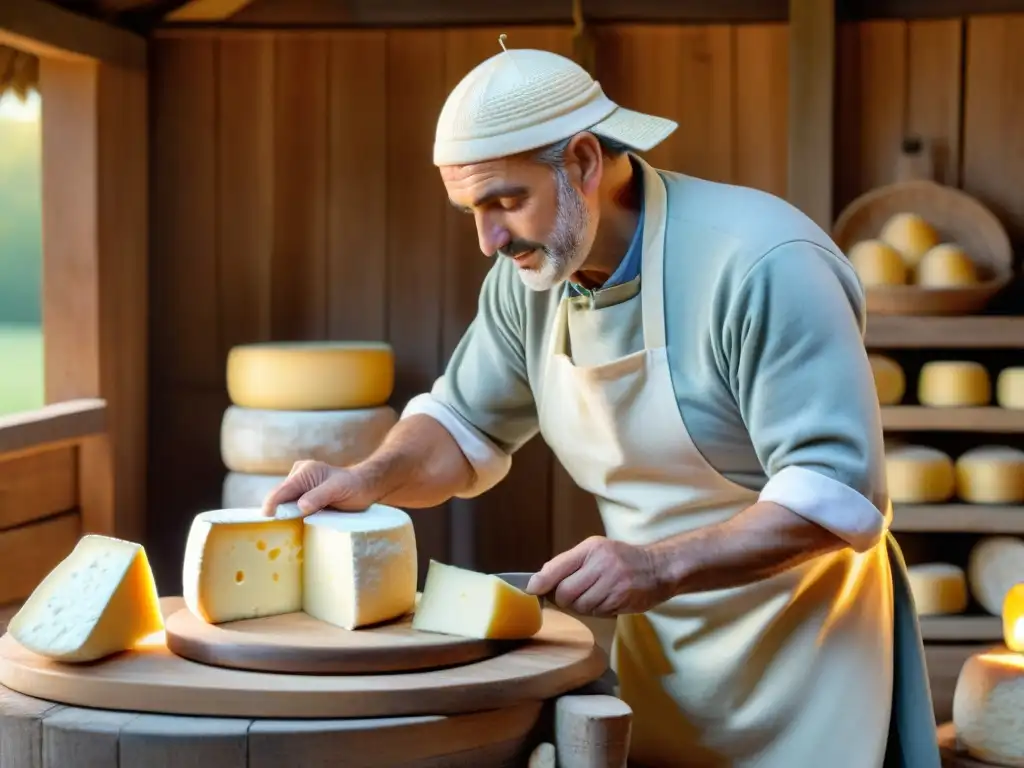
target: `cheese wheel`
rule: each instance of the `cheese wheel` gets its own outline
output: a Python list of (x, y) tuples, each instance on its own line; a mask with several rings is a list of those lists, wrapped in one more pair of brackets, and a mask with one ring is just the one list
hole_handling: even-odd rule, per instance
[(893, 248), (878, 240), (867, 240), (855, 244), (849, 251), (848, 258), (864, 287), (906, 284), (909, 273), (907, 267), (900, 254)]
[(1002, 612), (1002, 621), (1004, 642), (1009, 649), (1018, 653), (1024, 650), (1024, 583), (1017, 583), (1009, 589), (1003, 603)]
[(979, 280), (976, 265), (963, 249), (956, 245), (945, 243), (929, 249), (921, 258), (915, 270), (915, 282), (922, 287), (933, 288), (961, 287), (976, 284)]
[(474, 638), (512, 640), (529, 638), (541, 629), (542, 623), (542, 611), (538, 597), (517, 589), (497, 576), (476, 572), (430, 560), (422, 594), (416, 609), (412, 624), (413, 629)]
[(1024, 540), (1011, 536), (985, 536), (975, 544), (968, 557), (968, 575), (971, 592), (977, 602), (991, 615), (1001, 615), (1004, 602), (1009, 591), (1016, 583), (1024, 582)]
[(991, 399), (991, 382), (987, 369), (979, 363), (972, 361), (931, 361), (922, 366), (918, 382), (918, 399), (921, 404), (931, 407), (963, 407), (987, 405)]
[(962, 569), (956, 565), (945, 563), (927, 563), (907, 567), (909, 582), (918, 615), (960, 614), (966, 609), (968, 602), (968, 589), (965, 575)]
[(957, 494), (963, 501), (976, 504), (1024, 504), (1024, 451), (1008, 446), (987, 445), (968, 450), (957, 459), (955, 466), (957, 481)]
[(871, 353), (868, 357), (873, 374), (876, 391), (880, 405), (896, 405), (902, 400), (905, 393), (906, 381), (903, 369), (896, 361), (889, 357)]
[(954, 692), (952, 714), (957, 740), (970, 756), (986, 764), (1024, 768), (1024, 690), (1024, 656), (1006, 651), (994, 651), (970, 656), (960, 669)]
[(883, 225), (879, 235), (879, 239), (898, 251), (908, 267), (916, 267), (925, 253), (940, 242), (939, 234), (922, 216), (908, 212), (902, 212), (894, 215)]
[(951, 498), (955, 490), (955, 474), (953, 461), (946, 453), (930, 447), (913, 445), (894, 445), (886, 448), (886, 470), (888, 491), (891, 501), (895, 503), (918, 504), (943, 502)]
[(20, 645), (37, 654), (67, 663), (95, 661), (132, 648), (147, 637), (163, 629), (163, 619), (153, 575), (144, 548), (140, 544), (95, 534), (82, 536), (73, 549), (40, 583), (10, 621), (7, 630)]
[(271, 491), (287, 478), (287, 475), (258, 475), (232, 472), (228, 472), (225, 477), (222, 486), (221, 507), (226, 509), (239, 508), (258, 508), (262, 506), (264, 500)]
[(395, 619), (412, 611), (416, 603), (417, 581), (417, 546), (412, 520), (404, 511), (385, 505), (375, 504), (360, 512), (321, 511), (304, 518), (303, 610), (314, 618), (350, 630)]
[(1002, 370), (997, 377), (996, 388), (996, 399), (999, 406), (1006, 409), (1024, 409), (1024, 367), (1010, 367)]
[(379, 446), (388, 432), (398, 422), (398, 414), (389, 406), (341, 411), (277, 411), (229, 406), (223, 416), (221, 430), (221, 457), (226, 467), (235, 472), (270, 475), (287, 475), (297, 461), (316, 460), (336, 466), (347, 466), (365, 459)]
[(264, 343), (236, 346), (230, 350), (227, 361), (227, 390), (233, 404), (248, 408), (274, 410), (336, 410), (370, 408), (384, 405), (392, 394), (394, 382), (394, 361), (392, 348), (387, 343), (339, 341), (335, 342), (294, 342)]

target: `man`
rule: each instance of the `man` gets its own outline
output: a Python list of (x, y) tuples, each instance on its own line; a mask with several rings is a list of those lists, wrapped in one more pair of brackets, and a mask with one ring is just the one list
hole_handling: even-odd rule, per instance
[(898, 555), (890, 560), (882, 438), (877, 399), (863, 342), (864, 298), (853, 268), (824, 232), (792, 206), (764, 192), (655, 170), (635, 155), (668, 137), (676, 123), (617, 107), (586, 72), (566, 58), (542, 51), (508, 50), (480, 64), (453, 90), (438, 119), (434, 157), (451, 204), (474, 217), (482, 253), (497, 257), (481, 288), (478, 313), (432, 391), (412, 400), (380, 448), (368, 459), (347, 469), (303, 461), (266, 501), (266, 511), (295, 498), (306, 514), (321, 508), (358, 509), (376, 501), (406, 507), (424, 507), (485, 492), (506, 475), (515, 451), (539, 432), (577, 483), (597, 497), (607, 537), (593, 537), (548, 562), (527, 588), (581, 614), (618, 617), (613, 657), (622, 696), (634, 709), (631, 758), (641, 765), (869, 768), (884, 765), (938, 766), (930, 701), (921, 701), (919, 638), (910, 632), (911, 668), (917, 676), (916, 707), (908, 717), (926, 725), (908, 739), (899, 690), (894, 694), (894, 597), (906, 616), (907, 593)]

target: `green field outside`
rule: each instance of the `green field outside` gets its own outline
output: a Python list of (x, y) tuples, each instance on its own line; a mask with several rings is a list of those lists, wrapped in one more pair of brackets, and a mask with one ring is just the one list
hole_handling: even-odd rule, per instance
[(43, 348), (43, 334), (40, 326), (28, 324), (0, 324), (0, 415), (37, 408), (44, 404)]

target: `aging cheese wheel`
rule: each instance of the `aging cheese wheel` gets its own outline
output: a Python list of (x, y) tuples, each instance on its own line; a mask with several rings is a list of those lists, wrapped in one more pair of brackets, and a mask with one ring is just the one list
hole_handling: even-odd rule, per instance
[(995, 651), (988, 653), (979, 653), (969, 657), (960, 670), (954, 693), (952, 714), (958, 740), (970, 756), (986, 764), (1024, 768), (1024, 666), (1024, 656), (1016, 653)]
[(925, 253), (939, 243), (940, 239), (934, 228), (921, 216), (910, 212), (902, 212), (894, 215), (884, 224), (880, 232), (879, 239), (899, 251), (906, 264), (910, 267), (916, 267)]
[(227, 388), (230, 399), (236, 405), (249, 408), (275, 410), (336, 410), (370, 408), (384, 405), (392, 394), (394, 381), (394, 360), (392, 348), (387, 343), (338, 341), (334, 342), (288, 342), (241, 345), (230, 349), (227, 362)]
[(971, 550), (968, 560), (968, 575), (971, 592), (977, 602), (989, 613), (997, 616), (1001, 615), (1006, 596), (1015, 583), (1024, 582), (1024, 540), (1010, 536), (989, 536), (981, 539)]
[(849, 250), (848, 258), (864, 287), (906, 284), (908, 280), (909, 271), (899, 252), (890, 246), (878, 240), (866, 240), (856, 244)]
[(288, 475), (296, 461), (317, 460), (337, 466), (346, 466), (360, 461), (370, 455), (380, 444), (387, 433), (398, 421), (398, 413), (388, 406), (340, 411), (277, 411), (229, 406), (224, 415), (221, 428), (221, 456), (226, 467), (232, 471), (253, 474)]
[(243, 508), (259, 508), (268, 494), (286, 478), (288, 474), (278, 475), (260, 475), (235, 472), (228, 472), (225, 477), (222, 487), (221, 506), (226, 509)]
[(921, 404), (932, 407), (962, 407), (987, 405), (991, 399), (991, 381), (987, 369), (979, 363), (972, 361), (930, 361), (922, 367), (918, 382), (918, 399)]
[(880, 405), (895, 405), (902, 401), (906, 386), (906, 379), (902, 367), (893, 359), (883, 355), (869, 354), (869, 360)]
[(1024, 367), (1011, 367), (1001, 371), (997, 377), (996, 390), (996, 398), (999, 406), (1006, 409), (1024, 409)]
[(918, 615), (962, 614), (968, 603), (968, 590), (966, 578), (962, 569), (954, 564), (944, 563), (928, 563), (908, 566), (909, 583), (916, 607)]
[(955, 474), (953, 461), (946, 453), (930, 447), (914, 445), (892, 445), (886, 447), (886, 469), (888, 490), (891, 500), (895, 503), (918, 504), (943, 502), (951, 498), (955, 490)]
[(956, 245), (945, 243), (929, 249), (921, 258), (915, 270), (915, 282), (922, 287), (933, 288), (941, 288), (958, 287), (976, 284), (979, 280), (976, 265), (963, 249)]
[(978, 504), (1024, 504), (1024, 451), (1010, 446), (987, 445), (971, 449), (960, 456), (956, 462), (957, 494), (963, 501)]

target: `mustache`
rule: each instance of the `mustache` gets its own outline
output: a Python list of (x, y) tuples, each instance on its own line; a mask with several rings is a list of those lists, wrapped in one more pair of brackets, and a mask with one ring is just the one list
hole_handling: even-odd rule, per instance
[(547, 253), (547, 247), (543, 244), (527, 240), (517, 239), (511, 241), (503, 247), (498, 249), (493, 255), (512, 258), (530, 251), (537, 250)]

